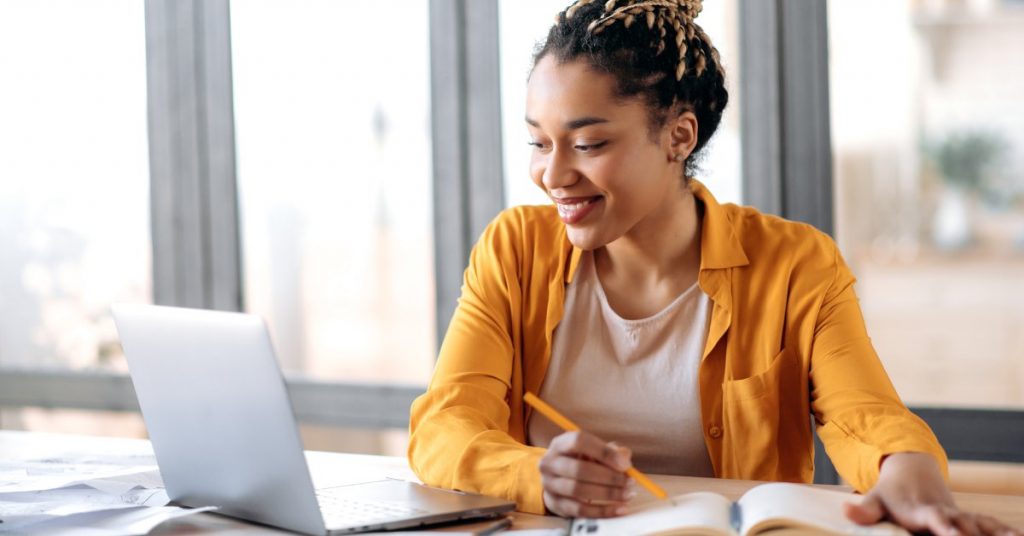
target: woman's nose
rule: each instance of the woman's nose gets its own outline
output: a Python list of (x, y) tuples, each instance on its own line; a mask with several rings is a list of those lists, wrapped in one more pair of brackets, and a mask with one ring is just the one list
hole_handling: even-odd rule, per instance
[(541, 182), (548, 191), (569, 186), (573, 184), (578, 180), (578, 176), (569, 159), (561, 151), (553, 150), (547, 156), (546, 166), (543, 171)]

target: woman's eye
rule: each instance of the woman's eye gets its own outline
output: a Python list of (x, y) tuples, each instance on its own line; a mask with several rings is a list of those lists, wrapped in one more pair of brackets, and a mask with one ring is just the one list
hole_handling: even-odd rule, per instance
[(589, 152), (595, 150), (604, 146), (608, 142), (598, 142), (600, 143), (588, 144), (579, 144), (575, 145), (575, 149), (581, 152)]

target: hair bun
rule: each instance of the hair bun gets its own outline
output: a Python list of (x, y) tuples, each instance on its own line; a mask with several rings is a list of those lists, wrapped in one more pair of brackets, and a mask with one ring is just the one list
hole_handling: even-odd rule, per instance
[[(686, 23), (693, 23), (697, 16), (702, 10), (702, 0), (607, 0), (604, 4), (604, 14), (609, 14), (617, 10), (624, 11), (644, 10), (650, 12), (655, 8), (671, 9), (677, 11), (680, 19)], [(584, 6), (595, 2), (595, 0), (578, 0), (564, 11), (566, 18), (572, 18), (577, 11)]]
[[(678, 10), (680, 17), (687, 23), (692, 23), (703, 8), (703, 0), (607, 0), (604, 4), (604, 10), (606, 14), (618, 9), (632, 9), (636, 8), (643, 9), (649, 12), (655, 7), (659, 7)], [(564, 10), (565, 18), (571, 18), (581, 7), (594, 3), (596, 0), (577, 0)]]

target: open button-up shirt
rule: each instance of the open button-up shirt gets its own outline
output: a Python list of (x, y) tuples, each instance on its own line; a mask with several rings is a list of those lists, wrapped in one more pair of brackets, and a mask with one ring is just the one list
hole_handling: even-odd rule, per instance
[[(812, 417), (828, 454), (841, 476), (862, 493), (875, 485), (884, 456), (898, 452), (924, 452), (933, 455), (945, 472), (946, 456), (929, 427), (902, 404), (870, 342), (853, 287), (855, 280), (831, 238), (810, 226), (759, 213), (753, 208), (719, 204), (702, 184), (691, 180), (689, 187), (703, 208), (699, 286), (714, 302), (698, 376), (704, 438), (716, 477), (773, 481), (811, 482), (813, 475)], [(565, 287), (574, 275), (582, 252), (571, 245), (554, 206), (508, 208), (489, 225), (472, 251), (459, 302), (446, 334), (430, 387), (411, 407), (409, 458), (412, 469), (426, 484), (513, 499), (524, 512), (545, 513), (538, 462), (545, 449), (526, 445), (525, 429), (530, 410), (522, 400), (524, 391), (539, 392), (550, 359), (553, 332), (563, 315)]]

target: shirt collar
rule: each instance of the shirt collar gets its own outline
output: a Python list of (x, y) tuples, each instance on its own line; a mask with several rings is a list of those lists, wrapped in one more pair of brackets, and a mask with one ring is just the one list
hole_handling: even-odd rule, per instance
[(695, 197), (704, 207), (703, 225), (701, 247), (701, 271), (728, 268), (738, 266), (748, 265), (749, 261), (745, 253), (741, 243), (734, 230), (733, 223), (723, 207), (717, 201), (707, 188), (694, 178), (690, 183), (690, 187)]

